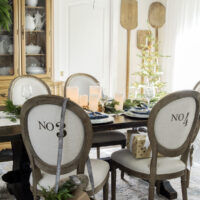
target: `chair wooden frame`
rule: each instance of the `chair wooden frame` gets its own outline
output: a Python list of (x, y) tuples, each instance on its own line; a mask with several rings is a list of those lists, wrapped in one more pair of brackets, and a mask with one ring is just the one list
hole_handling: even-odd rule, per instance
[[(89, 74), (83, 73), (75, 73), (68, 77), (65, 83), (64, 90), (64, 95), (66, 98), (66, 89), (69, 85), (71, 80), (76, 77), (87, 77), (91, 79), (95, 82), (97, 86), (100, 86), (100, 84), (98, 80), (96, 78)], [(112, 141), (104, 143), (93, 143), (92, 147), (97, 148), (97, 158), (100, 158), (100, 147), (103, 146), (120, 145), (121, 145), (122, 148), (125, 148), (126, 144), (126, 141), (124, 140), (120, 140), (122, 141)], [(107, 132), (102, 132), (98, 134), (105, 134), (109, 131), (105, 131)], [(123, 134), (118, 131), (119, 132), (115, 132), (115, 134)], [(94, 136), (95, 138), (95, 133)]]
[(200, 85), (200, 81), (198, 81), (194, 87), (193, 90), (197, 91), (198, 86)]
[[(150, 174), (141, 173), (130, 169), (125, 167), (117, 162), (113, 160), (111, 160), (112, 179), (111, 184), (112, 182), (112, 200), (116, 200), (116, 167), (128, 173), (129, 174), (149, 181), (149, 200), (154, 200), (154, 190), (155, 182), (163, 180), (181, 177), (181, 181), (182, 189), (183, 200), (187, 200), (187, 169), (174, 173), (157, 175), (156, 173), (157, 169), (157, 154), (158, 152), (168, 157), (176, 157), (181, 155), (181, 159), (184, 163), (186, 167), (187, 161), (191, 143), (197, 135), (199, 128), (200, 122), (199, 118), (200, 106), (200, 93), (193, 91), (181, 91), (170, 94), (158, 102), (153, 108), (151, 112), (150, 116), (148, 120), (148, 135), (150, 140), (150, 144), (152, 149), (152, 158), (150, 164)], [(173, 101), (180, 99), (186, 97), (191, 97), (195, 99), (196, 107), (195, 115), (191, 129), (187, 138), (183, 144), (179, 148), (175, 149), (168, 149), (159, 144), (156, 139), (154, 130), (155, 120), (158, 113), (164, 106)]]
[[(36, 106), (46, 104), (50, 104), (57, 105), (62, 107), (62, 104), (64, 99), (63, 97), (55, 96), (41, 95), (28, 100), (24, 105), (22, 108), (21, 115), (21, 121), (22, 137), (29, 157), (31, 164), (32, 171), (33, 175), (33, 187), (34, 199), (36, 199), (37, 193), (37, 185), (39, 181), (41, 178), (41, 171), (39, 170), (42, 170), (50, 174), (56, 174), (56, 166), (53, 166), (46, 163), (41, 160), (38, 156), (34, 150), (29, 138), (27, 122), (29, 112)], [(91, 124), (89, 118), (85, 112), (77, 105), (71, 101), (69, 100), (67, 104), (67, 109), (68, 109), (75, 113), (79, 117), (82, 122), (84, 126), (84, 130), (85, 136), (84, 141), (84, 145), (82, 149), (78, 155), (71, 162), (61, 166), (61, 174), (64, 174), (72, 171), (77, 168), (77, 173), (84, 173), (85, 164), (87, 159), (88, 159), (88, 156), (92, 142), (93, 133)]]
[[(8, 91), (8, 99), (11, 100), (12, 100), (12, 94), (11, 90), (13, 83), (20, 79), (28, 77), (33, 78), (37, 80), (43, 84), (46, 88), (48, 92), (49, 96), (51, 93), (51, 92), (47, 84), (42, 80), (34, 76), (30, 75), (22, 75), (24, 76), (19, 76), (12, 80), (10, 83)], [(13, 159), (11, 156), (10, 156), (6, 159), (5, 160), (5, 161), (9, 161)], [(11, 152), (9, 153), (11, 154), (12, 151), (13, 150), (8, 147), (7, 149)], [(0, 110), (5, 109), (5, 107), (1, 107)], [(11, 140), (7, 140), (5, 141), (9, 141)]]
[(8, 93), (8, 99), (12, 100), (10, 99), (12, 99), (12, 94), (11, 90), (12, 86), (16, 81), (21, 79), (24, 78), (31, 78), (35, 79), (40, 82), (45, 86), (47, 90), (49, 95), (51, 95), (51, 93), (50, 89), (46, 83), (42, 80), (37, 77), (30, 75), (22, 75), (24, 76), (19, 76), (12, 80), (9, 86)]
[(97, 85), (98, 86), (100, 86), (100, 84), (98, 80), (94, 77), (88, 74), (84, 73), (77, 73), (70, 75), (67, 79), (64, 86), (64, 97), (66, 97), (66, 89), (69, 85), (71, 80), (74, 78), (79, 76), (79, 77), (83, 76), (81, 77), (87, 77), (93, 80)]

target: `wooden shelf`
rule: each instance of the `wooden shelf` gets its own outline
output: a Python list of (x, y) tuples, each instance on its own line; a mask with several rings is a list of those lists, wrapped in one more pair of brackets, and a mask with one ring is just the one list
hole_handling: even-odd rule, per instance
[(13, 56), (13, 54), (0, 54), (0, 56)]
[(36, 30), (32, 31), (26, 30), (26, 32), (31, 33), (40, 33), (41, 32), (42, 33), (46, 31), (44, 30)]
[(45, 7), (43, 6), (26, 6), (26, 9), (45, 9)]
[(26, 56), (45, 56), (47, 54), (26, 54)]

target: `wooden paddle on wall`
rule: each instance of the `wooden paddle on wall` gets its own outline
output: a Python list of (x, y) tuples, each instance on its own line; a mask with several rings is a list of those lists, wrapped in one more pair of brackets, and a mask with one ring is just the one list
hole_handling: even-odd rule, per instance
[(131, 30), (137, 27), (138, 23), (138, 4), (137, 0), (121, 0), (121, 7), (120, 20), (121, 26), (127, 29), (127, 52), (126, 69), (126, 98), (128, 98), (129, 90), (129, 82), (130, 64), (130, 44)]
[(166, 9), (164, 5), (159, 2), (155, 2), (151, 4), (149, 9), (149, 13), (148, 17), (150, 25), (155, 28), (156, 32), (156, 42), (158, 42), (158, 28), (162, 27), (165, 23)]

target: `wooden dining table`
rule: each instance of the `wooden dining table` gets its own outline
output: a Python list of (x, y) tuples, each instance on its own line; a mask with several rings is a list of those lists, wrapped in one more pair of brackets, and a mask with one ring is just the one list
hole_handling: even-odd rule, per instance
[[(28, 157), (25, 150), (22, 139), (21, 134), (21, 130), (19, 118), (16, 122), (11, 122), (10, 119), (1, 118), (1, 115), (2, 111), (0, 111), (0, 142), (9, 141), (11, 141), (13, 153), (13, 171), (22, 171), (29, 172), (30, 167), (29, 169), (29, 164)], [(114, 121), (111, 123), (107, 123), (97, 124), (93, 125), (93, 131), (96, 132), (109, 130), (124, 129), (130, 128), (131, 129), (138, 127), (145, 126), (147, 126), (147, 119), (129, 118), (123, 115), (117, 115), (115, 116), (114, 117)], [(32, 194), (30, 190), (29, 183), (29, 179), (25, 180), (19, 180), (21, 181), (16, 183), (10, 184), (8, 184), (9, 189), (15, 196), (17, 200), (32, 200)], [(159, 186), (161, 189), (160, 193), (164, 195), (169, 199), (173, 199), (177, 197), (177, 194), (170, 185), (168, 181), (163, 181)]]

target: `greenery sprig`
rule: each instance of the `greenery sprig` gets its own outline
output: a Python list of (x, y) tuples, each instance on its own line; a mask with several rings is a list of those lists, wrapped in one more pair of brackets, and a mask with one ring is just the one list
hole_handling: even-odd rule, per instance
[(50, 188), (50, 187), (47, 189), (41, 186), (41, 193), (44, 199), (47, 200), (66, 200), (73, 197), (72, 193), (74, 192), (75, 184), (70, 180), (69, 180), (64, 183), (64, 184), (59, 187), (58, 193), (56, 193), (54, 188)]
[(105, 108), (104, 112), (110, 114), (116, 114), (121, 112), (122, 111), (117, 111), (115, 108), (116, 105), (119, 105), (119, 102), (113, 99), (104, 103), (104, 110)]
[(6, 100), (5, 103), (5, 109), (4, 113), (5, 112), (8, 114), (12, 114), (12, 116), (7, 117), (13, 122), (17, 121), (15, 120), (19, 118), (20, 118), (21, 107), (19, 106), (14, 105), (12, 101), (10, 100)]
[(12, 22), (10, 13), (12, 9), (11, 5), (9, 4), (9, 0), (0, 0), (0, 32), (3, 28), (3, 30), (7, 30), (8, 32), (10, 30), (9, 27)]

